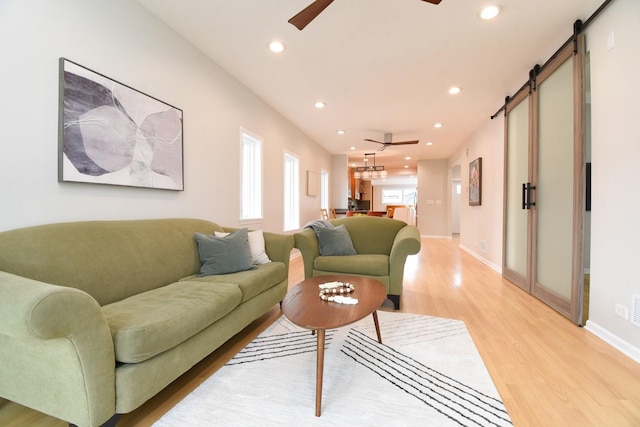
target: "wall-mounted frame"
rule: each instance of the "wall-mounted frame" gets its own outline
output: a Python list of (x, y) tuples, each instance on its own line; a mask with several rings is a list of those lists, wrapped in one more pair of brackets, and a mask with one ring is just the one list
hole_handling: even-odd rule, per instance
[(160, 189), (183, 190), (183, 112), (177, 108), (64, 58), (60, 58), (59, 97), (59, 155), (58, 182), (92, 183)]
[(477, 206), (481, 205), (482, 197), (482, 158), (478, 158), (469, 163), (469, 206)]
[(319, 182), (318, 179), (318, 175), (317, 173), (310, 170), (308, 170), (307, 173), (307, 195), (310, 196), (316, 196), (318, 191)]

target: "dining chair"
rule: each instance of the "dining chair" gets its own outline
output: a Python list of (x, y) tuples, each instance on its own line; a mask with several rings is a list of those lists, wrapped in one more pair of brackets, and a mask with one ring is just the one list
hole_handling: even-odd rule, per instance
[(386, 213), (387, 218), (393, 218), (395, 208), (393, 207), (387, 207), (387, 215)]

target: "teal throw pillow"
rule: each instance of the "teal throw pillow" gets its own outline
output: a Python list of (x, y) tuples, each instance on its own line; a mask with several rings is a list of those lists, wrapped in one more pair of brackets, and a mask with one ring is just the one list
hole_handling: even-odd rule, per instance
[(334, 228), (318, 227), (315, 229), (318, 239), (320, 255), (325, 256), (357, 255), (357, 253), (354, 247), (349, 232), (343, 224)]
[(200, 276), (217, 275), (231, 273), (248, 270), (254, 268), (248, 237), (248, 229), (240, 229), (226, 236), (222, 237), (200, 233), (195, 233), (195, 239), (198, 245), (199, 255), (201, 263)]

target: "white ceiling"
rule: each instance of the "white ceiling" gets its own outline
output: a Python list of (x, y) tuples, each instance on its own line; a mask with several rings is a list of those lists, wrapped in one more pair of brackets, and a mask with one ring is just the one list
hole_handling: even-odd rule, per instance
[[(502, 14), (490, 22), (478, 19), (478, 10), (492, 0), (444, 0), (437, 6), (418, 0), (336, 0), (301, 32), (287, 21), (313, 0), (137, 0), (312, 138), (333, 154), (348, 154), (350, 160), (361, 166), (364, 153), (373, 152), (381, 146), (363, 140), (367, 138), (383, 141), (385, 132), (392, 132), (394, 141), (420, 139), (420, 144), (391, 147), (376, 154), (376, 163), (392, 170), (407, 165), (414, 170), (418, 159), (443, 159), (448, 157), (503, 105), (505, 95), (512, 95), (527, 80), (529, 71), (535, 64), (543, 64), (571, 35), (575, 19), (586, 20), (604, 0), (495, 0), (502, 7)], [(274, 39), (282, 41), (287, 48), (281, 55), (270, 52), (267, 46)], [(454, 97), (446, 92), (453, 84), (462, 87), (462, 92)], [(321, 111), (313, 106), (318, 99), (327, 103)], [(437, 121), (445, 124), (440, 130), (432, 127)]]

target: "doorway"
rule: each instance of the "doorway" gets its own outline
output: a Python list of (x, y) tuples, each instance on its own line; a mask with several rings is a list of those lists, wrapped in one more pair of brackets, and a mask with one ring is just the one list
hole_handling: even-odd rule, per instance
[(451, 235), (454, 237), (459, 237), (461, 226), (461, 196), (462, 188), (460, 172), (461, 174), (461, 165), (457, 165), (452, 167), (451, 171), (450, 202), (451, 207), (450, 212)]
[(459, 236), (460, 232), (460, 207), (461, 193), (462, 187), (460, 179), (453, 179), (452, 182), (451, 209), (452, 216), (451, 221), (452, 226), (451, 229), (452, 235)]

